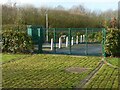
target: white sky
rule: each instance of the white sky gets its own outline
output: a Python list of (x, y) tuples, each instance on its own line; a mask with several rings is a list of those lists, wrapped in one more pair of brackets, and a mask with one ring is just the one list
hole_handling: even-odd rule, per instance
[(5, 3), (9, 1), (16, 2), (20, 4), (32, 4), (37, 7), (46, 6), (51, 7), (55, 7), (59, 5), (61, 5), (66, 8), (69, 8), (73, 6), (73, 5), (77, 5), (81, 4), (88, 8), (92, 10), (104, 10), (102, 11), (109, 9), (114, 9), (112, 10), (117, 9), (118, 5), (118, 1), (120, 1), (120, 0), (0, 0), (0, 3), (4, 4)]

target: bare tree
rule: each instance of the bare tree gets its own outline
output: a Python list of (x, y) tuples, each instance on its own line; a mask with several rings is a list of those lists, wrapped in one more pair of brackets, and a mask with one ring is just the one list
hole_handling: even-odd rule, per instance
[(86, 9), (83, 5), (79, 5), (77, 6), (73, 6), (69, 11), (74, 14), (85, 14), (86, 13)]

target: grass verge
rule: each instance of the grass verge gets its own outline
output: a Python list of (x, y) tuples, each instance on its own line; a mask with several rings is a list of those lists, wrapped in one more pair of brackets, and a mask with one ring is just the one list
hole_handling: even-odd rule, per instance
[[(73, 88), (79, 85), (81, 80), (82, 80), (91, 72), (96, 68), (98, 64), (101, 59), (100, 57), (76, 57), (64, 55), (49, 55), (40, 54), (36, 55), (32, 55), (31, 57), (29, 57), (11, 62), (3, 64), (3, 81), (2, 79), (3, 87), (6, 88)], [(76, 73), (66, 72), (65, 69), (70, 67), (78, 67), (91, 68), (86, 72), (80, 73)]]

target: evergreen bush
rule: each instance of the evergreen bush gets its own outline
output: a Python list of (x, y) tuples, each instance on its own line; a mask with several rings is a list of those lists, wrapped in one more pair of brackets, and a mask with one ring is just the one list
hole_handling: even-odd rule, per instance
[(18, 31), (8, 30), (4, 30), (2, 33), (2, 37), (3, 43), (2, 48), (2, 52), (18, 53), (28, 53), (32, 51), (33, 49), (33, 44), (31, 39), (32, 38), (28, 36), (26, 32), (22, 31)]
[(105, 50), (107, 55), (112, 56), (120, 56), (120, 30), (113, 28), (109, 29), (108, 28), (107, 32), (105, 46)]

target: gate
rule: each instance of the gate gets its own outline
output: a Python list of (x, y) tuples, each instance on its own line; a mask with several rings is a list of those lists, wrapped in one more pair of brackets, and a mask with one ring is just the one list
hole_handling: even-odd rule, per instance
[(64, 54), (81, 55), (98, 56), (105, 56), (105, 52), (104, 48), (105, 42), (106, 32), (105, 28), (49, 28), (48, 32), (49, 32), (48, 38), (48, 42), (43, 44), (42, 49), (44, 52), (45, 53), (49, 53)]

